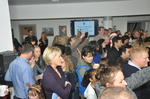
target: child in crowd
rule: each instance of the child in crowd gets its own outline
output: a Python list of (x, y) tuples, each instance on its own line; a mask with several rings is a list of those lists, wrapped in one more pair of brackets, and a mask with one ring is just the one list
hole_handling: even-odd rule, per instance
[(95, 77), (97, 70), (95, 69), (90, 69), (86, 71), (83, 78), (82, 85), (86, 87), (87, 87), (84, 93), (84, 97), (87, 99), (97, 99), (98, 96), (97, 95), (95, 91), (95, 87), (94, 83), (97, 81)]
[(28, 82), (27, 84), (29, 87), (28, 91), (28, 95), (29, 99), (44, 99), (42, 90), (40, 85), (30, 85)]

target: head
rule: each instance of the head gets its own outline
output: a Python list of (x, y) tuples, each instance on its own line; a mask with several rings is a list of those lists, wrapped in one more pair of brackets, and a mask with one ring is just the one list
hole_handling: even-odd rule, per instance
[(64, 42), (63, 38), (57, 35), (56, 37), (55, 35), (54, 41), (53, 39), (52, 46), (54, 46), (56, 44), (60, 44), (65, 46), (65, 42)]
[(65, 52), (65, 46), (60, 44), (55, 44), (54, 47), (58, 47), (61, 51), (63, 55)]
[(72, 62), (69, 57), (64, 54), (63, 56), (62, 54), (62, 63), (61, 67), (64, 72), (73, 72), (74, 70), (74, 66)]
[(100, 66), (102, 65), (107, 66), (108, 66), (108, 63), (109, 59), (107, 58), (101, 58), (99, 62)]
[(43, 58), (45, 62), (47, 65), (55, 66), (59, 66), (62, 64), (61, 60), (62, 62), (61, 51), (60, 49), (56, 47), (52, 47), (48, 46), (45, 50), (43, 54)]
[(66, 47), (65, 50), (65, 54), (67, 55), (71, 55), (72, 52), (70, 47)]
[(97, 44), (99, 48), (98, 52), (101, 54), (102, 54), (102, 50), (106, 47), (106, 44), (104, 39), (99, 39), (97, 42)]
[(112, 28), (109, 28), (108, 31), (109, 35), (110, 34), (113, 32)]
[(33, 30), (29, 29), (28, 31), (28, 35), (31, 36), (33, 36)]
[(122, 37), (122, 41), (123, 45), (128, 44), (130, 39), (129, 36), (125, 35), (123, 36)]
[(140, 36), (140, 35), (139, 31), (135, 30), (133, 33), (133, 37), (135, 38), (139, 38)]
[(82, 83), (83, 86), (87, 87), (90, 82), (95, 83), (97, 81), (95, 77), (97, 70), (95, 69), (90, 69), (86, 71), (83, 78)]
[(122, 33), (120, 32), (122, 31), (118, 30), (116, 31), (117, 35), (120, 34)]
[(140, 68), (148, 66), (149, 58), (147, 57), (149, 57), (148, 53), (148, 49), (144, 47), (138, 46), (136, 47), (132, 47), (130, 53), (131, 51), (131, 55), (130, 58), (133, 63)]
[(105, 33), (103, 34), (108, 34), (108, 30), (106, 29), (105, 28)]
[(99, 27), (99, 32), (98, 30), (99, 35), (104, 35), (105, 31), (105, 28), (103, 27)]
[(108, 34), (104, 34), (102, 37), (105, 41), (106, 45), (109, 44), (110, 40), (110, 36)]
[(29, 60), (33, 55), (34, 49), (34, 47), (30, 44), (24, 44), (21, 51), (21, 56), (25, 56), (24, 55), (27, 57), (25, 58)]
[(41, 38), (44, 38), (42, 39), (47, 40), (47, 34), (44, 32), (41, 33)]
[(43, 99), (43, 93), (40, 85), (34, 85), (30, 86), (30, 88), (28, 90), (29, 99)]
[(93, 54), (94, 55), (95, 55), (97, 50), (98, 50), (98, 46), (96, 41), (94, 40), (92, 41), (90, 41), (88, 45), (90, 48)]
[(132, 46), (127, 44), (123, 46), (120, 48), (122, 55), (121, 53), (121, 57), (125, 59), (129, 59), (130, 57), (130, 51)]
[(128, 91), (121, 87), (107, 87), (100, 95), (98, 99), (110, 99), (111, 96), (111, 99), (134, 99), (134, 98)]
[(131, 37), (131, 32), (128, 31), (123, 34), (126, 35), (130, 37)]
[(81, 54), (82, 58), (88, 63), (92, 63), (93, 59), (93, 55), (90, 47), (88, 46), (84, 46), (86, 47), (83, 47)]
[(34, 45), (34, 56), (35, 58), (39, 58), (41, 54), (41, 49), (38, 45)]
[(117, 48), (120, 48), (122, 45), (122, 38), (120, 37), (114, 37), (112, 40), (113, 46)]
[(32, 63), (33, 64), (35, 65), (35, 59), (33, 55), (29, 61), (30, 67)]
[(126, 89), (126, 85), (127, 85), (126, 81), (124, 80), (124, 76), (119, 66), (115, 66), (111, 67), (110, 66), (104, 67), (105, 66), (100, 66), (100, 68), (97, 73), (96, 75), (96, 79), (100, 80), (101, 84), (106, 87), (116, 86), (121, 87), (125, 89)]
[(75, 36), (71, 36), (68, 40), (68, 45), (73, 45), (76, 41), (76, 37)]
[(145, 40), (146, 36), (147, 38), (147, 33), (146, 32), (142, 32), (140, 36), (141, 39), (144, 40)]

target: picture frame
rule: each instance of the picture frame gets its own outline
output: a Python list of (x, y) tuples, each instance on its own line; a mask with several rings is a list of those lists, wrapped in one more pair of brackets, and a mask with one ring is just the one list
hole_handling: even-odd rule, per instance
[(21, 35), (20, 34), (22, 43), (24, 41), (26, 36), (28, 36), (28, 31), (30, 28), (33, 32), (35, 36), (36, 34), (36, 25), (34, 24), (27, 24), (23, 25), (19, 25), (19, 27)]
[(42, 27), (42, 32), (44, 32), (48, 35), (46, 36), (54, 36), (54, 32), (52, 27), (44, 27), (43, 29)]
[(61, 26), (59, 26), (59, 35), (62, 36), (67, 36), (67, 26), (63, 25)]

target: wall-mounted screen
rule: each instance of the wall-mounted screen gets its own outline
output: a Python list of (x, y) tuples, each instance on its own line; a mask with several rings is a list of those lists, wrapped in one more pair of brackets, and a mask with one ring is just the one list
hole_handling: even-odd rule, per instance
[(81, 33), (88, 32), (88, 33), (90, 36), (94, 36), (97, 35), (98, 29), (98, 20), (71, 20), (71, 34), (73, 35), (77, 35), (77, 34), (80, 30)]

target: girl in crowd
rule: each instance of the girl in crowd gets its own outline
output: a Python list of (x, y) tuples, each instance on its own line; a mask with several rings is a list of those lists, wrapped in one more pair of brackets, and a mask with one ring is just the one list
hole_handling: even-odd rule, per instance
[(43, 78), (42, 82), (45, 93), (47, 99), (51, 99), (52, 98), (52, 94), (55, 93), (61, 98), (64, 99), (68, 99), (70, 92), (71, 88), (71, 84), (67, 81), (61, 67), (60, 67), (62, 64), (61, 50), (59, 48), (55, 47), (47, 47), (44, 52), (43, 54), (43, 58), (45, 62), (47, 65), (45, 72), (44, 70)]
[(39, 45), (41, 49), (41, 53), (42, 55), (45, 49), (48, 45), (48, 43), (47, 34), (44, 32), (41, 33), (41, 38), (39, 40), (40, 44)]
[(29, 63), (31, 67), (32, 69), (33, 67), (33, 76), (36, 82), (37, 81), (40, 79), (42, 79), (42, 75), (38, 75), (38, 73), (42, 74), (44, 72), (41, 68), (40, 69), (36, 63), (35, 65), (35, 58), (33, 56), (29, 61)]
[(45, 69), (46, 65), (44, 61), (43, 62), (43, 58), (41, 54), (41, 50), (39, 46), (38, 45), (34, 45), (34, 56), (36, 64), (43, 70)]
[(29, 87), (28, 91), (28, 95), (29, 99), (44, 99), (43, 93), (40, 85), (30, 85), (28, 82), (27, 84)]
[(90, 41), (88, 45), (90, 48), (92, 52), (93, 56), (93, 61), (94, 63), (98, 63), (101, 57), (100, 53), (98, 53), (98, 49), (99, 51), (97, 43), (94, 39), (94, 41)]
[(69, 97), (69, 99), (79, 99), (79, 95), (76, 94), (77, 91), (78, 93), (77, 89), (78, 91), (76, 84), (77, 86), (77, 77), (75, 73), (73, 64), (70, 59), (70, 58), (65, 55), (62, 55), (63, 60), (62, 61), (62, 65), (61, 66), (64, 73), (68, 80), (71, 84), (72, 86), (71, 87), (71, 91)]
[(96, 90), (97, 94), (99, 94), (106, 88), (104, 87), (116, 86), (123, 87), (123, 88), (128, 90), (135, 98), (136, 99), (137, 99), (136, 95), (135, 94), (132, 90), (136, 88), (137, 88), (145, 83), (150, 80), (150, 67), (143, 68), (142, 70), (138, 71), (135, 73), (134, 73), (129, 77), (125, 79), (124, 80), (124, 76), (119, 66), (115, 66), (111, 67), (110, 66), (106, 67), (102, 67), (101, 65), (101, 67), (97, 73), (96, 75), (96, 79), (100, 80), (96, 82), (95, 85)]
[(86, 87), (87, 87), (84, 93), (84, 97), (87, 99), (97, 99), (97, 96), (95, 91), (95, 87), (94, 83), (97, 81), (95, 77), (97, 70), (95, 69), (91, 69), (87, 71), (86, 71), (83, 78), (82, 85)]
[(83, 94), (84, 96), (84, 92), (86, 88), (81, 84), (82, 82), (83, 77), (85, 72), (91, 68), (93, 67), (94, 63), (92, 62), (93, 60), (93, 55), (91, 50), (89, 46), (84, 47), (82, 50), (82, 54), (81, 52), (82, 59), (78, 61), (76, 71), (78, 78), (79, 91), (81, 98), (81, 99), (85, 99), (84, 98)]
[(107, 57), (107, 52), (104, 51), (104, 49), (106, 46), (105, 40), (103, 39), (99, 39), (97, 42), (97, 44), (99, 48), (97, 49), (99, 49), (98, 52), (101, 56), (101, 58)]

